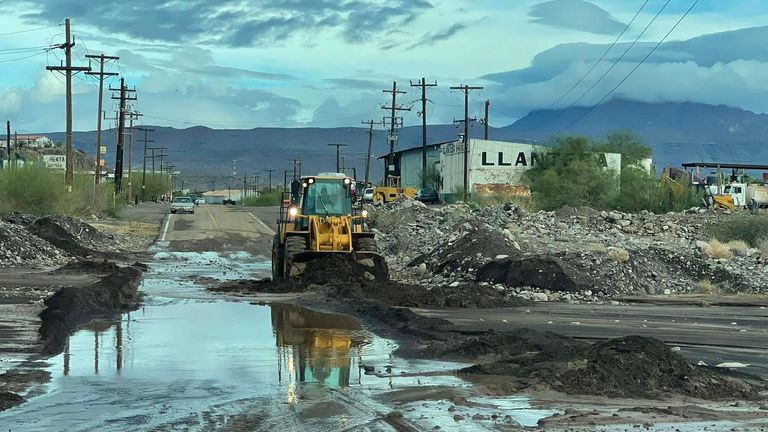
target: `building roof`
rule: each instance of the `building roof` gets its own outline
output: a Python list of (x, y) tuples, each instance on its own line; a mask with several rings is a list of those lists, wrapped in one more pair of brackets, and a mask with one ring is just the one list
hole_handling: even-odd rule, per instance
[[(416, 146), (403, 149), (395, 150), (394, 154), (398, 154), (411, 151), (419, 150), (423, 149), (421, 145)], [(458, 140), (448, 140), (450, 141), (445, 141), (434, 143), (427, 144), (426, 148), (431, 148), (438, 147), (445, 144), (456, 142)], [(377, 157), (377, 159), (383, 159), (389, 156), (389, 153), (382, 155)]]
[[(12, 141), (13, 140), (17, 138), (21, 141), (22, 140), (28, 141), (29, 140), (35, 140), (43, 138), (48, 138), (42, 135), (14, 135), (10, 137)], [(7, 136), (2, 136), (4, 137), (0, 137), (0, 140), (5, 141), (7, 140)]]
[(768, 170), (768, 165), (745, 164), (737, 163), (704, 162), (690, 162), (681, 164), (685, 168), (712, 168), (735, 169), (758, 170)]

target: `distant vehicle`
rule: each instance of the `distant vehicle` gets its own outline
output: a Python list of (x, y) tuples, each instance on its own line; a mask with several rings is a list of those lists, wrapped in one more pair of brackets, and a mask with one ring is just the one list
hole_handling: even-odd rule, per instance
[(423, 188), (416, 192), (415, 199), (421, 202), (426, 203), (440, 203), (439, 197), (437, 192), (433, 189), (429, 188)]
[(230, 205), (236, 205), (236, 201), (230, 198), (222, 200), (224, 201), (221, 203), (224, 205), (232, 204)]
[(172, 214), (179, 213), (189, 213), (194, 214), (194, 203), (191, 197), (184, 196), (175, 197), (172, 202), (170, 207), (170, 211)]
[(205, 198), (201, 197), (199, 197), (195, 200), (195, 204), (201, 205), (199, 204), (205, 204)]
[(368, 202), (372, 202), (373, 200), (374, 193), (375, 189), (373, 188), (366, 188), (364, 190), (361, 198), (363, 203)]

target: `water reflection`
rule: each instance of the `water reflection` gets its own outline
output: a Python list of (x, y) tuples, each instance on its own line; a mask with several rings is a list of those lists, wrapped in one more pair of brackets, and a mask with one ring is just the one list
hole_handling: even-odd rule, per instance
[(271, 305), (272, 326), (278, 351), (278, 380), (283, 381), (283, 368), (287, 371), (287, 379), (289, 384), (296, 382), (300, 383), (313, 382), (331, 386), (346, 387), (350, 386), (351, 370), (358, 369), (358, 384), (360, 379), (359, 366), (362, 347), (370, 342), (370, 336), (363, 331), (358, 321), (349, 316), (312, 311), (293, 305)]

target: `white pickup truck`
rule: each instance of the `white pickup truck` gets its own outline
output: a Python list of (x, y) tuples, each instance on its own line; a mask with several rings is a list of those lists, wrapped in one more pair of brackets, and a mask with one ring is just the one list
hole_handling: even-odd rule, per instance
[(191, 197), (181, 196), (179, 197), (175, 197), (170, 207), (170, 211), (172, 214), (179, 213), (189, 213), (194, 214), (195, 205)]

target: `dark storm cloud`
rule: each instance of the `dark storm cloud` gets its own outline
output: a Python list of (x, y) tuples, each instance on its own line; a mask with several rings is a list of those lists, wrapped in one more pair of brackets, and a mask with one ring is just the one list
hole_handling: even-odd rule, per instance
[(626, 26), (615, 19), (605, 10), (590, 2), (582, 0), (550, 0), (533, 6), (529, 12), (530, 22), (555, 27), (565, 28), (600, 34), (617, 34)]
[(338, 31), (347, 42), (356, 43), (368, 41), (391, 28), (407, 24), (433, 5), (424, 0), (253, 0), (245, 3), (240, 0), (135, 0), (129, 2), (114, 0), (69, 0), (65, 2), (60, 0), (4, 0), (18, 4), (33, 5), (33, 11), (22, 16), (27, 21), (58, 23), (67, 15), (73, 22), (93, 26), (108, 34), (124, 34), (141, 40), (162, 41), (175, 43), (188, 42), (205, 42), (235, 47), (250, 46), (262, 43), (274, 43), (296, 35), (310, 37), (322, 31)]
[(462, 23), (456, 23), (445, 29), (434, 32), (426, 32), (419, 41), (409, 46), (408, 49), (413, 49), (420, 46), (428, 46), (448, 39), (467, 28), (467, 25)]

